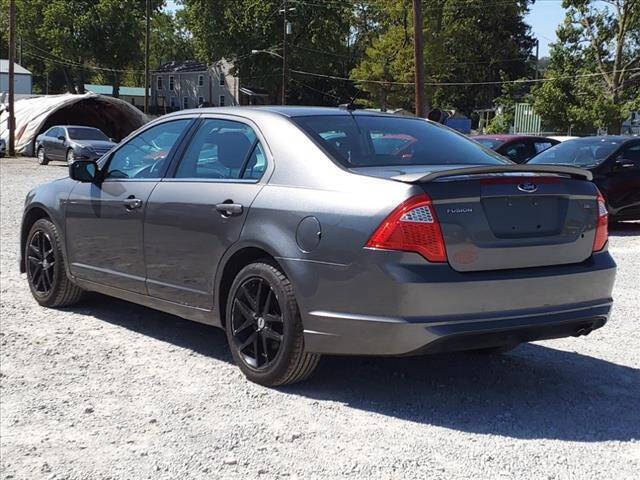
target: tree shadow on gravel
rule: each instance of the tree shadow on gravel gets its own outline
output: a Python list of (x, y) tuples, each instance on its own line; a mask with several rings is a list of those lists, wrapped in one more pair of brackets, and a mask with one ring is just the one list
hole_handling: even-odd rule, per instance
[[(324, 357), (315, 375), (305, 383), (279, 388), (283, 392), (317, 400), (339, 402), (347, 406), (409, 421), (474, 433), (498, 435), (522, 439), (551, 439), (588, 442), (611, 441), (626, 441), (640, 438), (640, 370), (616, 364), (578, 353), (559, 350), (536, 344), (527, 344), (506, 355), (486, 356), (461, 353), (399, 358), (365, 357)], [(222, 330), (98, 294), (89, 294), (90, 298), (73, 308), (74, 313), (89, 315), (136, 332), (222, 361), (233, 362)], [(588, 337), (573, 340), (576, 350), (596, 339)]]
[(640, 222), (617, 222), (609, 224), (609, 232), (610, 236), (640, 236)]

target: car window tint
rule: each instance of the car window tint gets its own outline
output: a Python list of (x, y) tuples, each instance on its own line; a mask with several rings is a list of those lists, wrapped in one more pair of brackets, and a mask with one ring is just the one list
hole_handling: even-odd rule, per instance
[(526, 160), (529, 156), (529, 150), (527, 144), (523, 142), (519, 142), (508, 146), (504, 149), (504, 155), (511, 160), (518, 163), (521, 163)]
[(48, 137), (57, 138), (57, 137), (62, 135), (61, 129), (56, 127), (52, 127), (54, 128), (50, 129), (48, 134), (47, 135)]
[(594, 138), (581, 138), (579, 139), (569, 140), (558, 144), (544, 151), (530, 160), (530, 164), (556, 164), (573, 165), (583, 167), (589, 167), (597, 165), (603, 161), (620, 146), (620, 141)]
[(619, 158), (625, 162), (625, 163), (630, 162), (634, 164), (634, 166), (630, 168), (633, 170), (640, 170), (640, 144), (636, 144), (625, 149), (622, 153)]
[(159, 178), (165, 165), (168, 156), (180, 136), (192, 119), (183, 119), (160, 124), (144, 131), (130, 140), (114, 153), (109, 162), (105, 178), (112, 179), (153, 178)]
[(175, 176), (177, 178), (216, 179), (239, 179), (245, 162), (257, 138), (255, 132), (248, 126), (242, 123), (217, 119), (205, 119), (194, 136), (181, 161)]
[(290, 119), (306, 132), (336, 161), (348, 168), (382, 166), (413, 165), (469, 164), (482, 165), (492, 164), (497, 165), (508, 163), (504, 158), (453, 130), (441, 125), (413, 118), (357, 114), (359, 115), (327, 115), (294, 117)]
[(549, 142), (535, 142), (534, 144), (536, 153), (539, 153), (551, 147), (553, 145)]
[(266, 156), (263, 149), (262, 145), (258, 142), (250, 157), (242, 177), (244, 179), (252, 179), (256, 180), (260, 179), (266, 170), (267, 165)]

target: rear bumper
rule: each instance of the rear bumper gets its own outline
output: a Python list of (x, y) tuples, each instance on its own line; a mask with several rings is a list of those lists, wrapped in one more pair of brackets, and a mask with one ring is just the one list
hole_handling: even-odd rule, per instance
[(416, 254), (393, 252), (370, 251), (360, 264), (341, 265), (294, 261), (280, 259), (295, 286), (302, 313), (306, 350), (313, 352), (331, 354), (377, 355), (400, 355), (469, 349), (575, 335), (599, 328), (605, 324), (610, 314), (616, 265), (606, 250), (579, 264), (496, 271), (459, 273), (446, 264), (430, 264)]
[(450, 319), (446, 321), (432, 321), (428, 317), (416, 322), (369, 317), (349, 318), (332, 316), (327, 312), (319, 312), (315, 314), (318, 318), (314, 323), (320, 330), (305, 329), (305, 344), (308, 351), (329, 354), (378, 355), (411, 355), (484, 348), (547, 339), (584, 335), (604, 325), (609, 317), (611, 306), (609, 302), (604, 304), (535, 315), (513, 316), (492, 319), (482, 318), (473, 320), (463, 319)]

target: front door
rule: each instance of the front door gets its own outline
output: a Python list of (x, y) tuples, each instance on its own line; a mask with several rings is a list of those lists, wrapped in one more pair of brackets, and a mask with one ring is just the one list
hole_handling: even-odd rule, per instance
[(204, 118), (181, 160), (153, 191), (147, 205), (144, 233), (145, 255), (147, 266), (147, 286), (149, 295), (178, 303), (211, 310), (213, 304), (214, 280), (218, 264), (224, 253), (239, 237), (249, 208), (262, 186), (261, 180), (267, 167), (265, 151), (253, 128), (247, 124), (223, 119)]
[(156, 125), (145, 130), (128, 141), (108, 156), (102, 171), (103, 180), (98, 183), (78, 183), (71, 192), (66, 211), (66, 229), (68, 254), (71, 272), (79, 278), (139, 293), (146, 293), (143, 247), (143, 222), (148, 198), (167, 168), (168, 163), (191, 119), (178, 119)]
[(594, 176), (594, 181), (606, 196), (610, 214), (619, 216), (632, 215), (634, 218), (640, 216), (640, 141), (632, 142), (611, 158), (606, 161), (596, 172)]

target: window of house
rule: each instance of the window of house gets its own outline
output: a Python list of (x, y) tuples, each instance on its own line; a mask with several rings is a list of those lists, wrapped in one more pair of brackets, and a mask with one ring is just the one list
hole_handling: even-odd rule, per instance
[(159, 76), (157, 78), (157, 90), (162, 90), (163, 88), (163, 83), (162, 78), (163, 77)]
[(170, 107), (175, 108), (176, 106), (176, 98), (172, 95), (170, 98)]
[(198, 86), (200, 86), (200, 87), (204, 85), (204, 76), (202, 75), (198, 75)]
[(225, 97), (224, 95), (220, 95), (219, 98), (219, 106), (225, 106)]
[(203, 105), (204, 103), (204, 97), (200, 96), (198, 98), (198, 105)]
[(189, 107), (188, 97), (183, 97), (183, 109), (188, 109)]
[(169, 90), (172, 91), (174, 90), (174, 78), (173, 76), (169, 76)]
[(219, 80), (219, 85), (221, 86), (225, 86), (225, 78), (224, 73), (220, 73)]
[(266, 168), (266, 158), (254, 131), (248, 126), (238, 122), (216, 119), (206, 119), (199, 128), (185, 153), (176, 173), (175, 178), (226, 179), (259, 179)]

